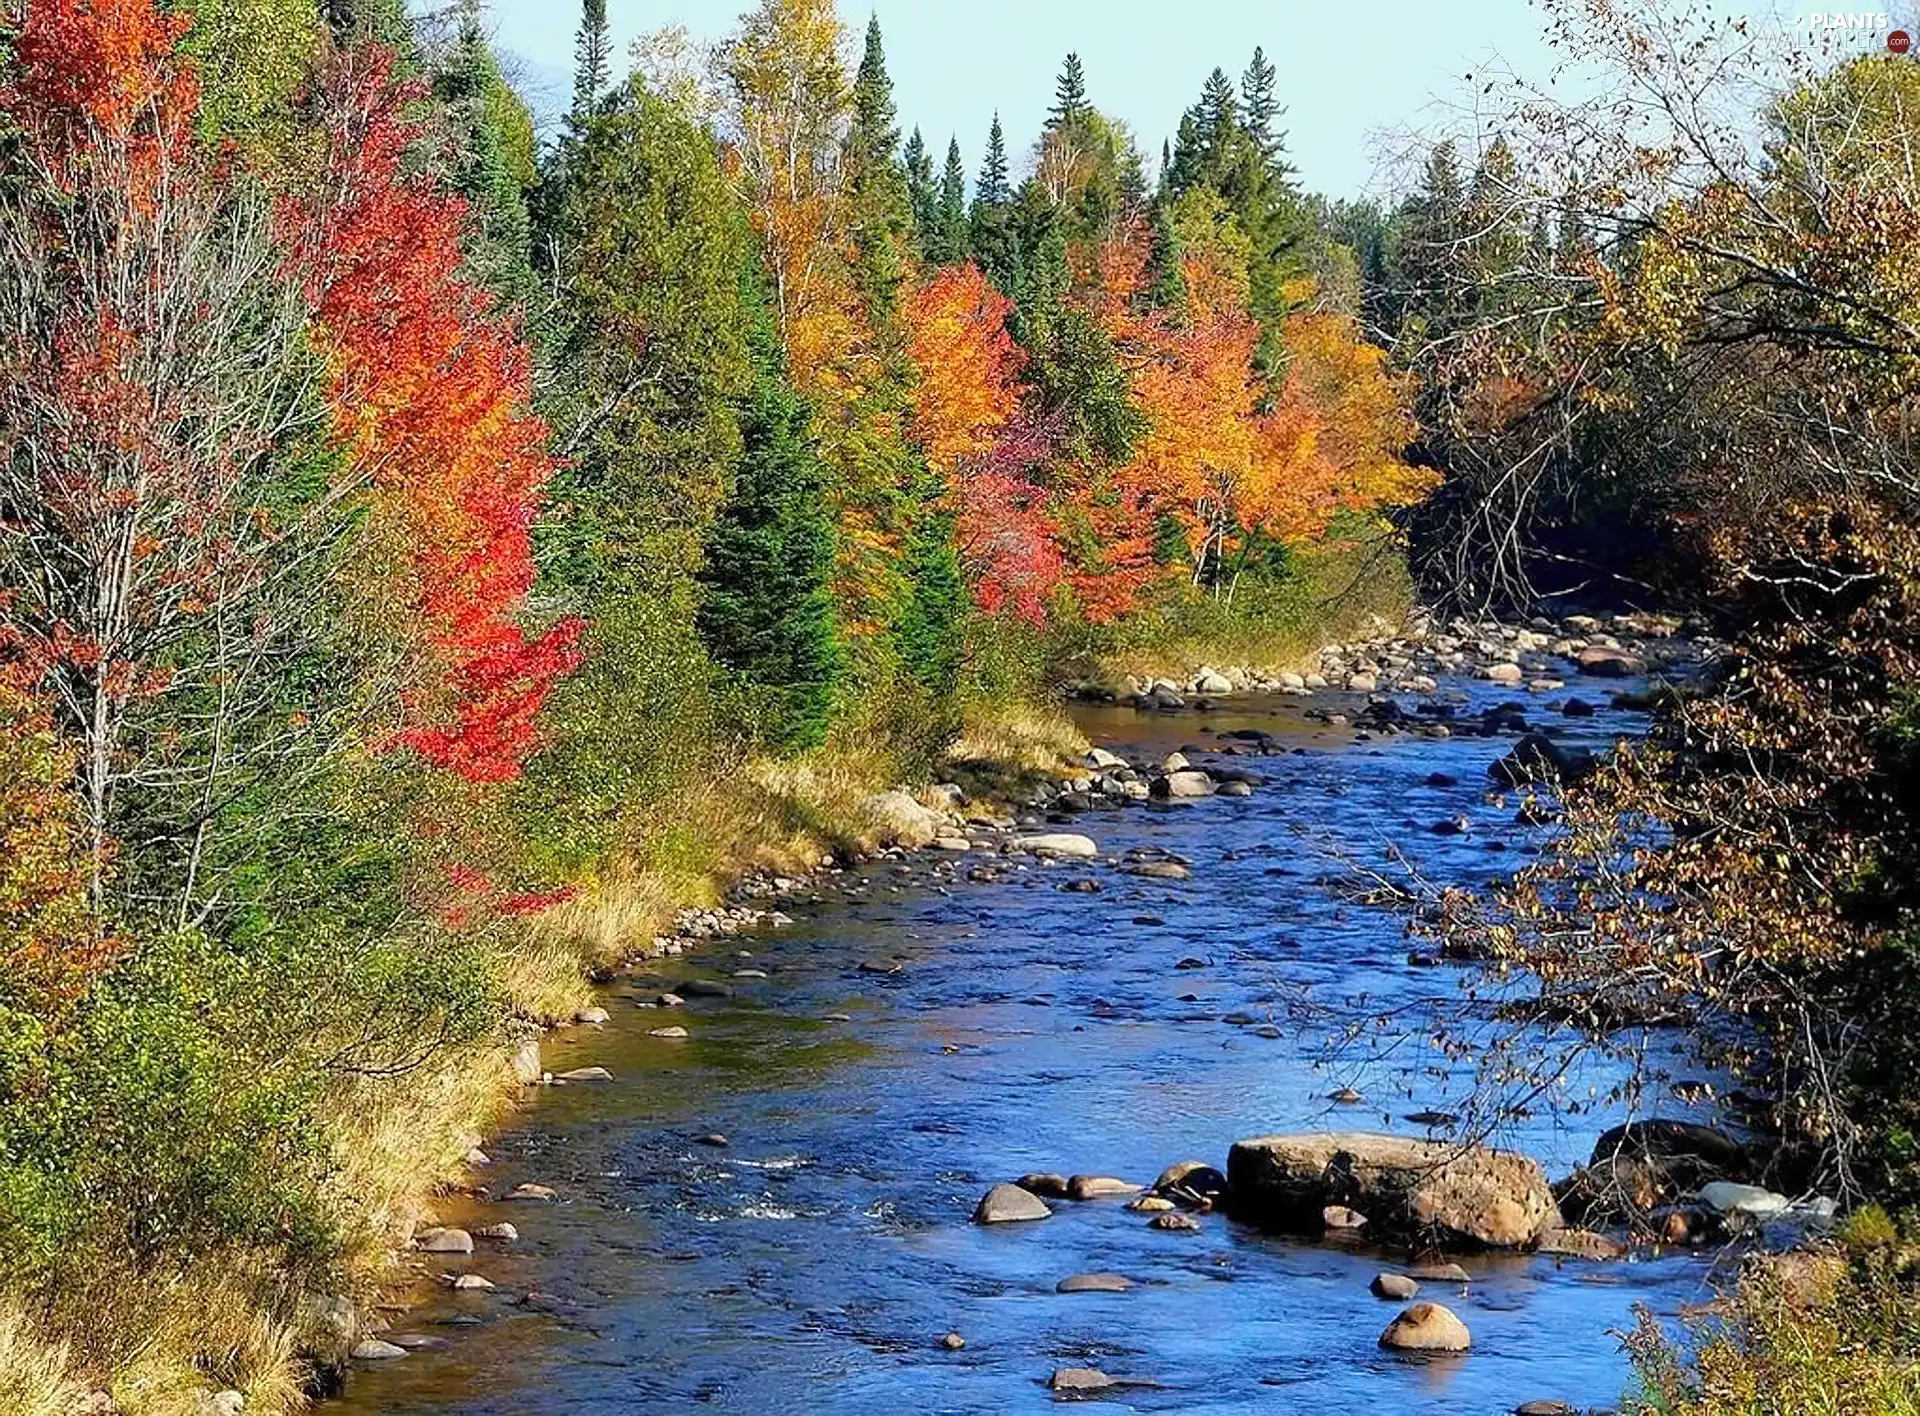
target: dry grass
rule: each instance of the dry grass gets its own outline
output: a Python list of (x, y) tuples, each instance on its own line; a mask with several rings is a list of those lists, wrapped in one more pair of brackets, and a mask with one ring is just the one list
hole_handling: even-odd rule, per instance
[[(718, 904), (731, 884), (753, 870), (804, 873), (833, 852), (872, 845), (861, 803), (891, 785), (891, 763), (879, 752), (839, 747), (795, 761), (756, 760), (708, 780), (652, 811), (635, 846), (567, 902), (547, 912), (503, 961), (502, 986), (516, 1016), (544, 1021), (571, 1020), (594, 996), (588, 975), (628, 956), (670, 926), (681, 909)], [(226, 1386), (241, 1389), (254, 1416), (301, 1411), (304, 1281), (243, 1254), (212, 1253), (183, 1275), (102, 1274), (81, 1313), (45, 1325), (68, 1341), (39, 1332), (19, 1308), (0, 1305), (0, 1416), (73, 1416), (97, 1387), (107, 1387), (127, 1416), (197, 1416), (204, 1394)], [(396, 1077), (362, 1079), (340, 1087), (318, 1119), (333, 1139), (333, 1166), (323, 1203), (341, 1234), (337, 1270), (312, 1286), (368, 1297), (392, 1291), (410, 1280), (395, 1250), (427, 1216), (466, 1155), (528, 1091), (517, 1083), (501, 1048), (462, 1048)], [(1015, 776), (1052, 772), (1087, 745), (1063, 714), (1027, 708), (971, 712), (954, 762)]]
[(67, 1344), (48, 1340), (16, 1304), (0, 1301), (0, 1411), (10, 1416), (69, 1416), (82, 1409), (90, 1391), (71, 1369)]

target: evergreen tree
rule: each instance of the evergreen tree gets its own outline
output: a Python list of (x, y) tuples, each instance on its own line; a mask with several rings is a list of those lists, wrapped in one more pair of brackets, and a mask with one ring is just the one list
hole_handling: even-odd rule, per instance
[(1000, 117), (997, 111), (992, 120), (986, 154), (976, 188), (976, 201), (990, 205), (1006, 205), (1011, 201), (1012, 191), (1009, 182), (1009, 166), (1003, 129)]
[(1045, 127), (1049, 133), (1077, 128), (1091, 113), (1092, 109), (1087, 97), (1084, 72), (1079, 55), (1070, 52), (1066, 57), (1062, 72), (1057, 82), (1055, 103), (1049, 112)]
[(965, 192), (966, 175), (957, 139), (951, 139), (939, 188), (936, 227), (938, 235), (936, 260), (940, 264), (954, 263), (965, 259), (968, 240), (968, 216)]
[(905, 146), (903, 158), (909, 205), (912, 214), (916, 243), (923, 256), (931, 259), (931, 253), (940, 240), (940, 193), (934, 177), (931, 159), (920, 130), (916, 128)]
[(976, 196), (969, 216), (968, 252), (1001, 292), (1012, 298), (1019, 284), (1022, 261), (1018, 239), (1011, 218), (1012, 193), (1008, 183), (1008, 162), (1001, 120), (996, 112), (990, 131), (986, 155), (976, 185)]
[(912, 222), (907, 177), (898, 155), (901, 147), (891, 80), (887, 72), (881, 31), (877, 16), (869, 20), (863, 56), (852, 92), (852, 118), (845, 143), (853, 237), (856, 249), (855, 280), (877, 336), (887, 345), (897, 338), (898, 290), (905, 273), (903, 246)]
[(830, 581), (834, 563), (834, 529), (807, 406), (791, 389), (759, 262), (749, 259), (745, 283), (754, 384), (739, 414), (744, 450), (732, 493), (708, 537), (698, 622), (701, 635), (715, 661), (738, 677), (753, 708), (761, 736), (772, 746), (789, 753), (817, 746), (825, 737), (847, 660), (835, 622)]
[(936, 476), (923, 472), (913, 522), (903, 551), (909, 598), (892, 632), (904, 675), (930, 698), (939, 728), (947, 729), (952, 711), (951, 697), (958, 685), (964, 660), (964, 629), (967, 595), (955, 537), (955, 522)]
[(576, 122), (581, 121), (595, 109), (610, 80), (611, 38), (605, 0), (582, 0), (582, 13), (576, 39), (576, 60), (572, 114)]
[(1275, 130), (1275, 124), (1280, 114), (1275, 94), (1277, 75), (1275, 68), (1265, 57), (1263, 49), (1256, 47), (1251, 62), (1242, 77), (1240, 93), (1244, 111), (1246, 127), (1263, 161), (1271, 164), (1279, 157), (1285, 138)]
[(1149, 277), (1146, 298), (1149, 308), (1167, 311), (1177, 320), (1184, 319), (1188, 294), (1182, 264), (1183, 251), (1172, 217), (1170, 201), (1162, 200), (1154, 203), (1152, 210), (1152, 244), (1147, 273)]

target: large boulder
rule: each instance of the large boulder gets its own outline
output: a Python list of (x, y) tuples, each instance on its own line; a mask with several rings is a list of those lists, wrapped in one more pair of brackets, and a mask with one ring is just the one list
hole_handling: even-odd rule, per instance
[(1097, 844), (1089, 837), (1075, 833), (1055, 832), (1016, 837), (1012, 844), (1016, 850), (1045, 857), (1049, 856), (1074, 859), (1093, 859), (1098, 857), (1099, 851)]
[(1344, 1206), (1368, 1217), (1370, 1234), (1410, 1242), (1506, 1248), (1529, 1248), (1561, 1221), (1544, 1172), (1532, 1158), (1483, 1146), (1358, 1132), (1266, 1136), (1240, 1141), (1230, 1150), (1227, 1170), (1229, 1203), (1235, 1215), (1253, 1222), (1304, 1233), (1321, 1232), (1327, 1206)]
[(1646, 664), (1642, 659), (1623, 650), (1601, 646), (1591, 646), (1579, 651), (1574, 660), (1583, 675), (1604, 678), (1625, 678), (1636, 677), (1646, 672)]
[(1150, 788), (1152, 796), (1158, 799), (1189, 799), (1213, 795), (1216, 789), (1214, 782), (1207, 772), (1195, 770), (1175, 770), (1153, 781)]
[(1597, 1141), (1588, 1162), (1555, 1188), (1565, 1215), (1576, 1223), (1636, 1219), (1715, 1180), (1746, 1180), (1754, 1173), (1751, 1158), (1739, 1141), (1714, 1128), (1692, 1122), (1656, 1118), (1625, 1123), (1607, 1130)]
[(870, 844), (894, 844), (909, 849), (919, 849), (930, 845), (942, 832), (947, 823), (943, 815), (926, 807), (905, 790), (896, 789), (871, 795), (862, 804), (860, 813)]
[(1051, 1216), (1052, 1211), (1034, 1194), (1014, 1184), (1001, 1184), (995, 1186), (982, 1197), (972, 1217), (975, 1224), (1015, 1223), (1042, 1220)]
[(1419, 1352), (1465, 1352), (1471, 1347), (1470, 1331), (1457, 1316), (1444, 1306), (1428, 1302), (1419, 1302), (1411, 1305), (1392, 1321), (1379, 1340), (1381, 1346), (1390, 1349)]
[(1505, 785), (1517, 788), (1532, 782), (1577, 782), (1593, 774), (1599, 764), (1591, 752), (1565, 748), (1544, 734), (1533, 732), (1524, 736), (1512, 751), (1492, 764), (1488, 776)]

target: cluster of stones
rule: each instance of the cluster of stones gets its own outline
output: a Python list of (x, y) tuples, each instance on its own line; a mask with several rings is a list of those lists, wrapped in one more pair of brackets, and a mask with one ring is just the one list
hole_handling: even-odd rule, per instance
[(1469, 618), (1442, 621), (1421, 613), (1399, 627), (1377, 621), (1374, 635), (1321, 648), (1309, 669), (1270, 671), (1247, 666), (1203, 667), (1181, 679), (1131, 676), (1118, 685), (1083, 682), (1066, 685), (1070, 696), (1123, 703), (1146, 710), (1168, 711), (1209, 706), (1211, 700), (1237, 694), (1260, 693), (1308, 697), (1322, 693), (1436, 693), (1441, 675), (1477, 677), (1539, 693), (1563, 689), (1569, 677), (1628, 678), (1664, 670), (1693, 657), (1706, 645), (1691, 626), (1671, 617), (1652, 615), (1572, 615), (1560, 620), (1536, 617), (1523, 626)]

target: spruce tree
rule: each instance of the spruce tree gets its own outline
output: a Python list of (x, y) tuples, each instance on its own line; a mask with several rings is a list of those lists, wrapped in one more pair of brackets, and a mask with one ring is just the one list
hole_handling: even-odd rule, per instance
[(899, 158), (900, 144), (891, 80), (887, 72), (881, 31), (877, 17), (870, 19), (862, 58), (852, 92), (853, 113), (845, 145), (853, 235), (856, 248), (855, 279), (875, 331), (885, 343), (896, 337), (898, 290), (905, 271), (902, 247), (912, 222), (906, 173)]
[(834, 527), (826, 496), (826, 480), (814, 445), (809, 408), (791, 388), (759, 262), (750, 259), (743, 282), (754, 380), (738, 418), (744, 449), (732, 492), (708, 538), (697, 626), (714, 660), (738, 678), (753, 709), (760, 737), (777, 750), (794, 753), (818, 745), (825, 737), (847, 660), (836, 626), (830, 581), (834, 562)]
[(1276, 131), (1275, 125), (1280, 113), (1275, 94), (1277, 75), (1275, 68), (1265, 57), (1263, 49), (1256, 47), (1251, 61), (1241, 80), (1241, 97), (1244, 109), (1246, 127), (1264, 161), (1271, 162), (1278, 156), (1284, 137)]
[(916, 243), (924, 258), (932, 259), (932, 252), (940, 239), (939, 189), (936, 183), (929, 153), (920, 130), (916, 128), (905, 146), (903, 160), (910, 210), (912, 214)]
[(905, 676), (928, 696), (943, 727), (951, 711), (950, 699), (958, 685), (964, 660), (964, 625), (967, 597), (955, 536), (955, 516), (947, 509), (937, 477), (924, 470), (916, 494), (915, 515), (903, 550), (909, 597), (894, 627), (893, 638)]
[(996, 111), (992, 121), (986, 154), (976, 188), (976, 201), (992, 205), (1005, 205), (1011, 201), (1012, 191), (1009, 182), (1009, 166), (1003, 129), (1000, 116)]
[(1152, 211), (1152, 243), (1147, 274), (1151, 278), (1145, 295), (1150, 308), (1169, 312), (1177, 322), (1185, 318), (1188, 294), (1182, 263), (1182, 247), (1172, 219), (1171, 201), (1159, 200), (1154, 203)]
[(1010, 212), (1012, 194), (1008, 180), (1008, 163), (1003, 128), (996, 112), (990, 131), (986, 153), (976, 185), (975, 198), (969, 217), (968, 253), (999, 291), (1012, 298), (1020, 280), (1021, 255)]
[(1048, 133), (1077, 127), (1092, 111), (1088, 101), (1083, 67), (1078, 54), (1070, 52), (1066, 57), (1061, 75), (1057, 81), (1055, 102), (1049, 112), (1045, 126)]
[(957, 139), (951, 139), (939, 189), (937, 212), (937, 261), (941, 264), (955, 263), (965, 259), (968, 237), (968, 217), (965, 193), (966, 175)]
[(577, 124), (593, 112), (610, 80), (611, 39), (605, 0), (582, 0), (582, 15), (576, 39), (576, 60), (572, 116)]

